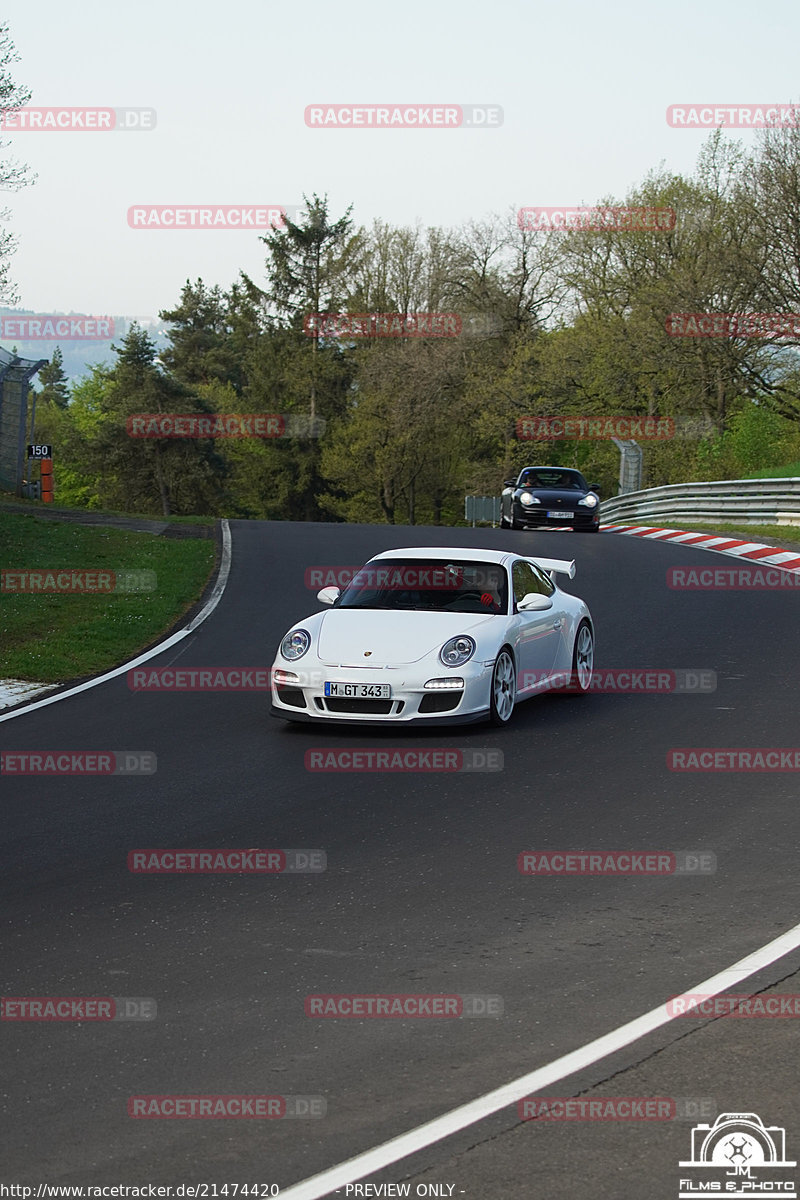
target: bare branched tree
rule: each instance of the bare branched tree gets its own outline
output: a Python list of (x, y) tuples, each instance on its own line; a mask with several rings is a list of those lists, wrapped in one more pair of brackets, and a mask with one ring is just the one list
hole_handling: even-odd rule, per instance
[[(32, 96), (29, 89), (15, 82), (11, 72), (11, 65), (19, 60), (7, 24), (0, 25), (0, 119), (4, 126), (6, 115), (26, 105)], [(7, 209), (1, 209), (0, 214), (0, 299), (6, 303), (17, 302), (17, 293), (9, 278), (10, 259), (16, 247), (16, 239), (6, 227), (11, 215)], [(34, 181), (26, 166), (7, 156), (5, 152), (10, 144), (8, 140), (0, 139), (0, 190), (16, 191)]]

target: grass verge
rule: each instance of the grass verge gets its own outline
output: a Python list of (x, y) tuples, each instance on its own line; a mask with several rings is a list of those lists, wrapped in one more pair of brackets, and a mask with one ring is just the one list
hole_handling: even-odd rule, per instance
[(213, 569), (215, 545), (211, 538), (170, 539), (124, 530), (51, 521), (2, 512), (0, 516), (0, 562), (5, 570), (55, 569), (75, 571), (151, 570), (156, 575), (155, 590), (140, 593), (32, 594), (0, 591), (0, 677), (58, 684), (113, 668), (157, 640), (199, 599)]
[(746, 478), (755, 479), (784, 478), (800, 477), (800, 461), (783, 466), (774, 468), (766, 468), (746, 476)]

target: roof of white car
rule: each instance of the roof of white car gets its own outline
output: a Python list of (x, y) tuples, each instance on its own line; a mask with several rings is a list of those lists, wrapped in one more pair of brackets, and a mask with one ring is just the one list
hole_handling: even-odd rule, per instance
[(473, 561), (503, 563), (510, 558), (523, 557), (508, 551), (501, 551), (485, 548), (447, 547), (437, 547), (425, 546), (388, 550), (375, 555), (370, 561), (377, 559), (406, 558)]
[(550, 573), (563, 573), (574, 579), (576, 571), (575, 561), (523, 555), (508, 551), (499, 551), (486, 548), (448, 547), (432, 547), (428, 546), (389, 550), (375, 556), (370, 562), (382, 559), (412, 558), (437, 560), (446, 562), (459, 561), (471, 561), (500, 564), (507, 567), (517, 559), (534, 563), (541, 569)]

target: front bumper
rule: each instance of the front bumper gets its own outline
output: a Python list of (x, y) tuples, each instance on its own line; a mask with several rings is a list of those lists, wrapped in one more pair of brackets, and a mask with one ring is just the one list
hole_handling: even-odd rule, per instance
[(290, 710), (273, 702), (270, 708), (270, 716), (292, 722), (347, 726), (352, 726), (356, 721), (360, 725), (373, 727), (391, 724), (406, 727), (460, 725), (483, 722), (489, 719), (490, 713), (489, 709), (472, 713), (442, 714), (427, 716), (419, 716), (402, 721), (383, 719), (354, 718), (350, 716), (328, 716), (320, 717), (301, 710)]
[[(273, 664), (271, 691), (272, 700), (271, 715), (287, 720), (317, 723), (390, 725), (454, 724), (485, 720), (489, 714), (489, 696), (493, 663), (469, 662), (457, 670), (449, 670), (437, 663), (412, 664), (410, 668), (371, 668), (316, 665), (304, 671), (279, 662)], [(392, 690), (391, 699), (336, 699), (324, 696), (325, 681), (345, 683), (389, 684)], [(457, 676), (465, 680), (463, 689), (424, 689), (425, 680)], [(297, 676), (297, 682), (275, 683), (275, 671)]]
[(537, 508), (524, 508), (520, 503), (515, 503), (512, 510), (515, 523), (532, 528), (598, 528), (600, 524), (599, 506), (594, 509), (576, 507), (572, 518), (565, 519), (548, 517), (545, 507)]

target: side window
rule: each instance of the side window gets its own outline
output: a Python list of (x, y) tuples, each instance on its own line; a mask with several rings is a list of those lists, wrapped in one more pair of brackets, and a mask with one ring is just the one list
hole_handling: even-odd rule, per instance
[(547, 573), (535, 566), (531, 566), (533, 577), (538, 585), (530, 590), (536, 591), (546, 595), (552, 595), (555, 590), (555, 586)]
[(529, 593), (539, 593), (550, 596), (555, 590), (551, 580), (545, 573), (525, 562), (517, 561), (513, 567), (513, 586), (515, 605)]

